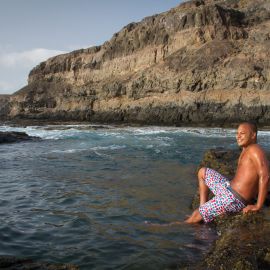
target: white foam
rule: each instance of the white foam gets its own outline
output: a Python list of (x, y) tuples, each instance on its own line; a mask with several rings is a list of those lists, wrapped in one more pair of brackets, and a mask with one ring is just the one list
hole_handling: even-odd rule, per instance
[[(199, 128), (193, 127), (195, 128), (185, 127), (164, 127), (152, 126), (150, 127), (143, 127), (139, 128), (131, 127), (125, 127), (120, 129), (116, 129), (122, 132), (127, 132), (132, 134), (136, 136), (147, 136), (170, 133), (171, 135), (172, 133), (179, 134), (191, 134), (195, 136), (210, 137), (234, 137), (236, 132), (237, 131), (233, 129), (213, 128)], [(109, 132), (108, 131), (107, 135), (111, 133)]]
[(126, 148), (126, 146), (124, 145), (111, 145), (107, 146), (99, 146), (93, 147), (90, 149), (94, 151), (103, 150), (117, 150)]
[(155, 146), (151, 145), (148, 145), (147, 144), (146, 149), (151, 149)]
[(111, 156), (103, 153), (99, 153), (98, 151), (94, 151), (95, 154), (101, 157), (111, 158)]
[(36, 126), (20, 127), (0, 126), (0, 131), (9, 131), (24, 132), (30, 136), (35, 136), (39, 137), (43, 139), (57, 140), (76, 136), (80, 135), (82, 132), (81, 130), (73, 128), (67, 129), (58, 129), (56, 128), (60, 126), (55, 126), (56, 129), (47, 129), (51, 126)]
[[(149, 126), (137, 128), (138, 127), (115, 127), (102, 125), (92, 125), (56, 125), (38, 126), (16, 127), (8, 126), (6, 125), (0, 126), (0, 131), (15, 131), (24, 132), (31, 136), (37, 136), (43, 139), (57, 140), (62, 139), (74, 137), (79, 137), (84, 136), (90, 134), (95, 134), (99, 136), (106, 137), (112, 137), (122, 139), (127, 135), (133, 134), (132, 135), (151, 139), (151, 135), (166, 134), (166, 133), (175, 134), (190, 134), (194, 136), (209, 137), (235, 137), (236, 129), (211, 128), (181, 127), (169, 127)], [(259, 131), (257, 136), (270, 136), (270, 131)], [(157, 137), (161, 140), (171, 140), (171, 138), (165, 136), (163, 137)], [(101, 130), (97, 128), (101, 126)]]
[(49, 153), (58, 153), (63, 154), (61, 153), (66, 154), (66, 153), (68, 154), (80, 152), (85, 151), (85, 149), (69, 149), (65, 150), (53, 150)]
[(270, 136), (270, 131), (258, 131), (258, 136)]

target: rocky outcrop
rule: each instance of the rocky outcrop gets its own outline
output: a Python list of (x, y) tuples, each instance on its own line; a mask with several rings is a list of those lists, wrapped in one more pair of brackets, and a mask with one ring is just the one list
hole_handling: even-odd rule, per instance
[(12, 118), (16, 117), (55, 120), (84, 120), (96, 122), (126, 122), (170, 124), (198, 124), (219, 125), (246, 120), (255, 120), (263, 125), (268, 125), (270, 118), (270, 49), (270, 4), (268, 0), (194, 0), (182, 4), (164, 13), (145, 18), (141, 22), (129, 24), (101, 46), (84, 49), (51, 58), (34, 68), (29, 74), (28, 85), (10, 97), (8, 116)]
[[(215, 226), (216, 229), (219, 236), (212, 246), (210, 250), (198, 264), (194, 266), (187, 267), (184, 269), (197, 269), (229, 270), (233, 269), (238, 270), (262, 270), (270, 268), (270, 226), (269, 219), (265, 218), (265, 211), (260, 212), (261, 213), (238, 214), (223, 216), (216, 219), (210, 226)], [(236, 150), (215, 149), (206, 152), (200, 165), (200, 167), (204, 166), (213, 168), (231, 179), (235, 173), (238, 158), (240, 151)], [(194, 210), (198, 205), (198, 194), (196, 194), (191, 205)], [(269, 194), (264, 206), (269, 207), (270, 202), (270, 198)], [(268, 160), (270, 157), (270, 153), (267, 154)], [(267, 208), (264, 210), (268, 212)]]
[(23, 132), (17, 132), (11, 131), (13, 132), (0, 132), (0, 144), (7, 143), (12, 143), (26, 141), (36, 141), (41, 139), (38, 137), (30, 136)]
[(7, 95), (0, 95), (0, 119), (5, 119), (9, 112), (9, 97), (11, 96)]
[(254, 214), (243, 215), (239, 214), (234, 216), (230, 216), (219, 219), (216, 225), (219, 236), (208, 253), (200, 263), (194, 267), (187, 268), (185, 269), (203, 270), (207, 269), (216, 270), (229, 270), (233, 269), (238, 270), (266, 270), (270, 268), (270, 227), (269, 221), (265, 220), (263, 214)]

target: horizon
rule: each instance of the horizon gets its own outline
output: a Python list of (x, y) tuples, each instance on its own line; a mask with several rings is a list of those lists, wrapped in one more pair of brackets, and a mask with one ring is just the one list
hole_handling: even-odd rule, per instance
[(59, 0), (54, 2), (50, 0), (43, 2), (39, 0), (0, 0), (1, 7), (0, 12), (0, 25), (2, 25), (0, 47), (0, 95), (10, 95), (27, 85), (27, 81), (29, 73), (35, 66), (51, 57), (76, 50), (101, 45), (112, 37), (114, 33), (119, 32), (123, 27), (132, 22), (140, 22), (143, 18), (167, 11), (186, 1), (180, 0), (149, 0), (146, 2), (142, 0), (135, 2), (120, 0), (109, 2), (105, 0), (78, 0), (76, 3), (71, 0)]

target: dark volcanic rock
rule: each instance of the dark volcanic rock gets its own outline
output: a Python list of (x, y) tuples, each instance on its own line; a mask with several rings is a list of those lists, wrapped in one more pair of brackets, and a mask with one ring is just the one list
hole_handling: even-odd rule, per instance
[[(270, 269), (270, 224), (269, 220), (265, 218), (265, 212), (262, 211), (258, 213), (250, 213), (245, 215), (241, 213), (222, 216), (216, 219), (210, 226), (215, 226), (219, 236), (217, 240), (214, 243), (211, 249), (205, 256), (201, 262), (195, 266), (184, 268), (187, 269), (212, 269), (229, 270), (233, 269), (238, 270), (247, 270)], [(199, 167), (210, 167), (220, 172), (225, 175), (230, 179), (234, 176), (238, 159), (240, 152), (239, 150), (233, 150), (215, 149), (206, 152), (202, 161)], [(196, 194), (191, 205), (193, 209), (197, 208), (199, 203), (198, 198), (198, 194)], [(269, 195), (264, 205), (269, 206)], [(270, 153), (268, 153), (268, 159), (270, 159)]]
[(270, 223), (264, 219), (263, 214), (251, 214), (244, 215), (240, 214), (232, 216), (223, 217), (217, 220), (216, 226), (218, 231), (219, 237), (213, 245), (211, 249), (201, 262), (193, 268), (194, 267), (188, 269), (212, 269), (229, 270), (233, 269), (238, 270), (257, 270), (270, 269), (270, 262), (269, 258), (270, 254)]
[(79, 267), (69, 264), (52, 264), (40, 262), (35, 262), (30, 259), (16, 258), (17, 257), (7, 256), (0, 256), (0, 269), (13, 270), (79, 270)]
[(51, 58), (34, 68), (29, 74), (28, 85), (10, 97), (10, 101), (0, 113), (0, 117), (57, 120), (64, 120), (102, 122), (128, 122), (154, 124), (179, 125), (193, 124), (224, 125), (252, 119), (262, 125), (268, 125), (270, 118), (270, 33), (270, 5), (268, 0), (197, 0), (183, 3), (167, 12), (148, 17), (137, 23), (130, 23), (101, 46), (84, 49)]
[(26, 133), (22, 132), (0, 132), (0, 144), (5, 143), (12, 143), (24, 141), (30, 141), (37, 140), (41, 139), (39, 137), (29, 136)]

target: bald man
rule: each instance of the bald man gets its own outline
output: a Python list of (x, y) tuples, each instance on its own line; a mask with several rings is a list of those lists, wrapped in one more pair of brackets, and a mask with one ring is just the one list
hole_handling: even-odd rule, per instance
[[(264, 151), (257, 143), (257, 128), (255, 124), (247, 122), (244, 122), (238, 126), (236, 138), (238, 144), (242, 149), (242, 151), (238, 161), (238, 165), (235, 177), (230, 182), (228, 179), (212, 169), (208, 168), (201, 168), (198, 173), (200, 201), (200, 207), (194, 211), (190, 217), (184, 221), (187, 223), (197, 223), (203, 220), (206, 223), (210, 222), (220, 215), (226, 213), (243, 211), (245, 213), (252, 211), (259, 211), (263, 205), (268, 191), (269, 175), (269, 165)], [(209, 188), (215, 196), (210, 200), (208, 201)], [(257, 197), (257, 201), (256, 204), (250, 204), (251, 200)]]

